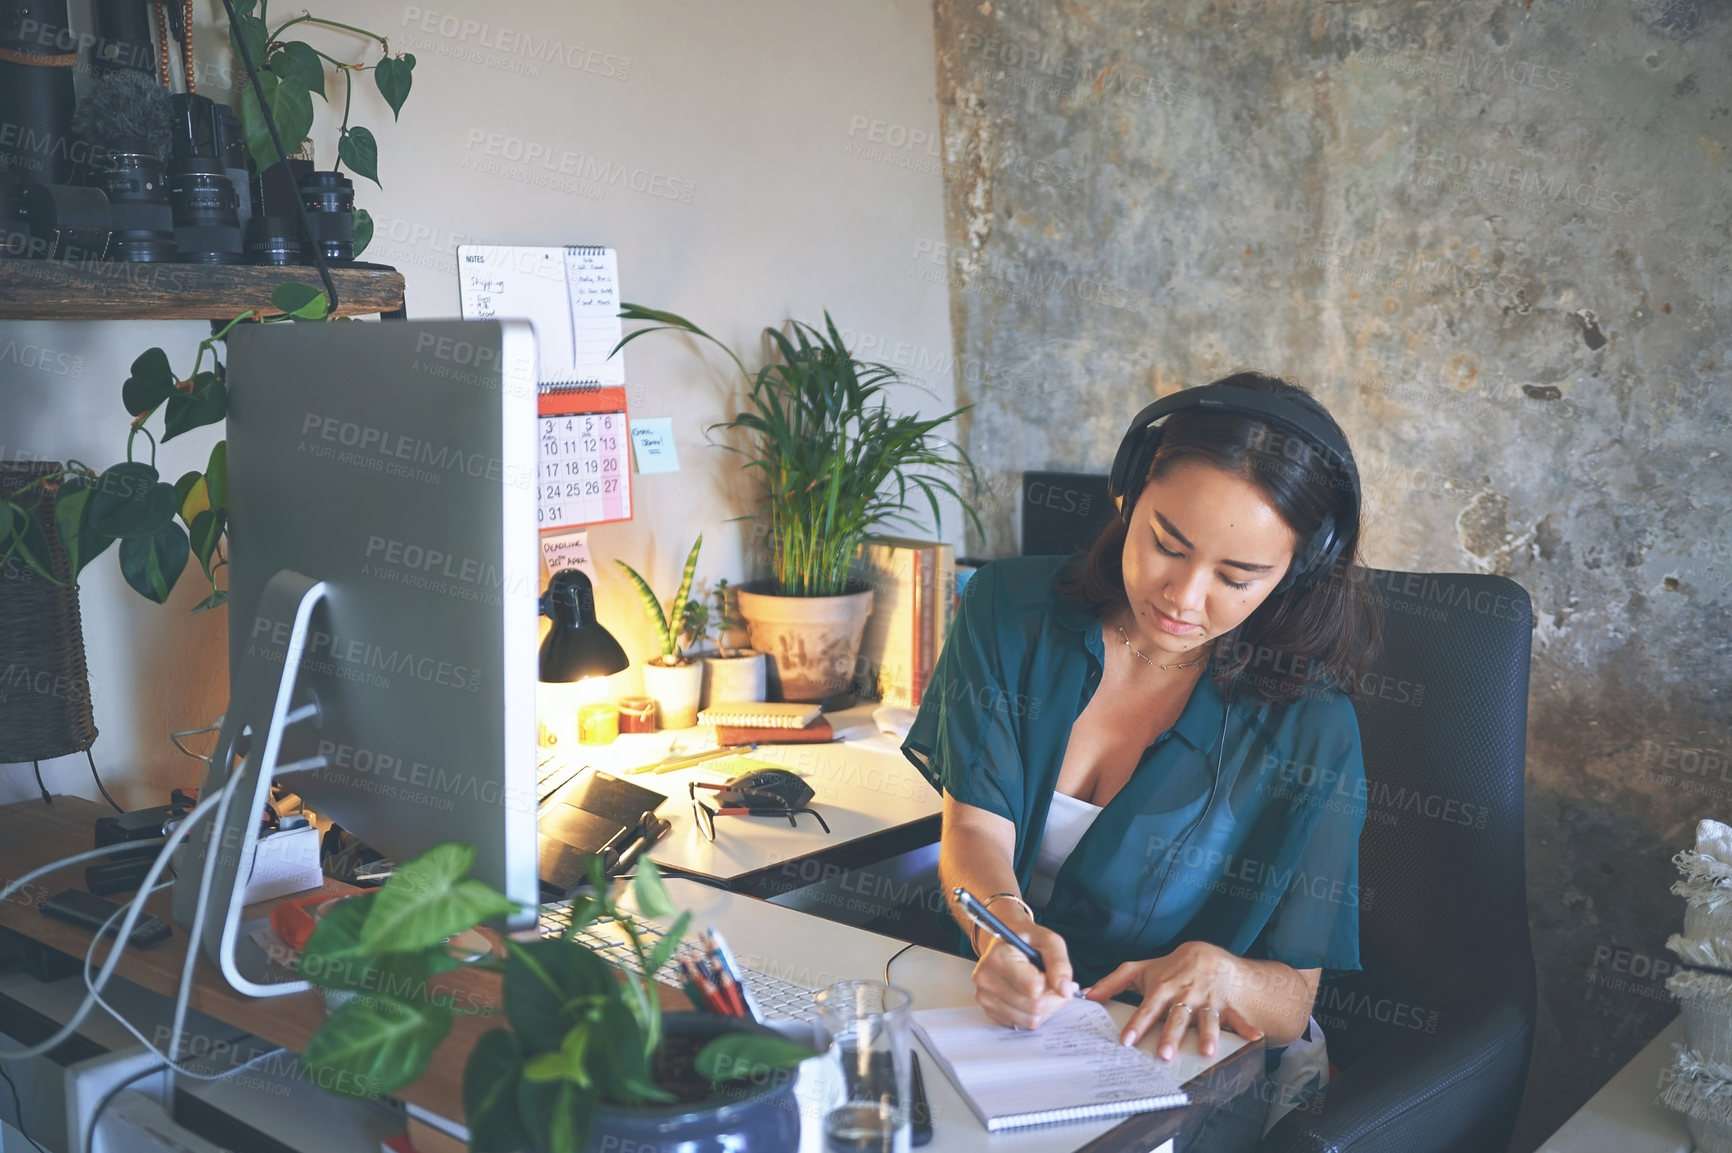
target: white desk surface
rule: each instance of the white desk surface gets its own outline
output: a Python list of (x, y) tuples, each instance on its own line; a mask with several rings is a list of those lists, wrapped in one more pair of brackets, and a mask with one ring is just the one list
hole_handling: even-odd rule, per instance
[[(666, 885), (676, 909), (692, 911), (694, 930), (711, 925), (723, 934), (740, 964), (815, 990), (844, 979), (885, 979), (887, 963), (901, 951), (890, 970), (891, 982), (911, 992), (915, 1008), (973, 1005), (969, 961), (740, 894), (688, 880), (670, 878)], [(1069, 1124), (994, 1135), (987, 1132), (916, 1037), (935, 1133), (924, 1153), (1069, 1153), (1115, 1126), (1117, 1121)], [(825, 1077), (824, 1062), (814, 1059), (803, 1066), (796, 1090), (802, 1116), (801, 1153), (822, 1153)], [(1169, 1065), (1174, 1078), (1183, 1084), (1242, 1047), (1244, 1040), (1224, 1033), (1217, 1056), (1204, 1059), (1197, 1051), (1194, 1029)], [(1132, 1006), (1110, 1001), (1108, 1010), (1121, 1025), (1134, 1010)], [(443, 1129), (453, 1126), (411, 1106), (411, 1111)], [(1147, 1037), (1139, 1046), (1152, 1054), (1157, 1039)]]
[[(670, 880), (667, 886), (677, 908), (692, 910), (694, 926), (712, 925), (724, 934), (741, 964), (816, 989), (843, 979), (885, 979), (887, 962), (892, 983), (911, 993), (915, 1009), (974, 1005), (970, 961), (786, 908), (747, 896), (724, 892), (691, 881)], [(1068, 1153), (1114, 1127), (1119, 1121), (1083, 1123), (1026, 1130), (1019, 1133), (988, 1134), (938, 1065), (916, 1040), (935, 1131), (927, 1153)], [(822, 1153), (824, 1063), (812, 1060), (803, 1067), (797, 1090), (802, 1112), (801, 1153)], [(1182, 1084), (1242, 1047), (1243, 1039), (1224, 1034), (1216, 1057), (1204, 1058), (1196, 1051), (1196, 1031), (1189, 1031), (1180, 1052), (1168, 1066), (1176, 1080)], [(1133, 1006), (1111, 1001), (1106, 1008), (1121, 1025), (1135, 1011)], [(1150, 1036), (1138, 1045), (1152, 1055), (1159, 1038)]]
[(1658, 1104), (1660, 1076), (1673, 1059), (1672, 1043), (1682, 1040), (1681, 1018), (1676, 1018), (1591, 1098), (1540, 1147), (1539, 1153), (1690, 1153), (1695, 1147), (1683, 1115)]
[(899, 740), (879, 734), (872, 721), (873, 704), (826, 714), (841, 741), (822, 744), (764, 745), (743, 755), (798, 771), (816, 791), (811, 806), (821, 812), (832, 830), (827, 835), (810, 814), (798, 815), (792, 828), (785, 819), (733, 816), (717, 818), (717, 840), (711, 844), (698, 832), (692, 815), (688, 782), (721, 782), (743, 770), (733, 758), (702, 762), (688, 769), (630, 774), (626, 771), (668, 756), (716, 747), (712, 727), (623, 735), (606, 746), (579, 746), (565, 757), (668, 796), (656, 813), (673, 824), (671, 830), (648, 851), (658, 866), (724, 881), (831, 850), (942, 812), (941, 797), (899, 751)]

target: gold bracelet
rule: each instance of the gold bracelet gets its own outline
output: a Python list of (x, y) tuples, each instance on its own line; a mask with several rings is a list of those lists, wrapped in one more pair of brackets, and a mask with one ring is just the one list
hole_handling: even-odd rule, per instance
[(1026, 916), (1032, 921), (1037, 920), (1032, 907), (1018, 894), (1011, 892), (1002, 892), (991, 895), (982, 901), (982, 908), (989, 908), (991, 901), (1001, 898), (1007, 897), (1016, 901), (1021, 905)]

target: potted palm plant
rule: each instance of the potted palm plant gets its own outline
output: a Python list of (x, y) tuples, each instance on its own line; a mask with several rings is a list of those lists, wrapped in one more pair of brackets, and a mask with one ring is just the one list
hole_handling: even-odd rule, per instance
[(740, 370), (746, 387), (746, 410), (710, 428), (744, 435), (746, 446), (724, 446), (745, 456), (747, 470), (757, 470), (764, 489), (758, 513), (765, 525), (772, 577), (739, 588), (737, 600), (754, 648), (769, 655), (774, 688), (784, 700), (821, 701), (848, 690), (874, 593), (849, 577), (859, 543), (874, 531), (898, 522), (917, 527), (910, 513), (918, 493), (938, 526), (940, 495), (956, 498), (978, 528), (978, 518), (951, 481), (976, 477), (968, 455), (936, 430), (967, 410), (967, 405), (934, 418), (892, 413), (885, 390), (903, 378), (893, 367), (854, 359), (827, 311), (824, 331), (795, 320), (789, 334), (773, 327), (763, 330), (779, 358), (751, 373), (733, 351), (680, 315), (625, 303), (620, 317), (654, 324), (627, 334), (614, 351), (647, 332), (675, 330), (700, 337), (722, 348)]
[(682, 653), (682, 640), (688, 648), (699, 639), (701, 624), (696, 615), (703, 607), (689, 597), (702, 539), (701, 533), (687, 556), (677, 592), (664, 610), (647, 581), (624, 560), (615, 561), (624, 569), (638, 593), (660, 647), (659, 654), (641, 664), (645, 695), (656, 701), (660, 728), (684, 728), (696, 725), (703, 680), (703, 667), (696, 658)]
[[(314, 1083), (333, 1094), (366, 1099), (398, 1091), (420, 1079), (459, 1015), (497, 1016), (501, 1024), (480, 1036), (465, 1065), (462, 1102), (475, 1153), (554, 1153), (675, 1147), (695, 1153), (782, 1153), (799, 1145), (799, 1111), (793, 1096), (793, 1068), (815, 1052), (747, 1019), (694, 1012), (665, 1013), (652, 975), (672, 956), (691, 923), (690, 913), (679, 914), (659, 942), (643, 937), (596, 858), (586, 861), (590, 887), (571, 907), (571, 928), (561, 937), (497, 941), (492, 949), (469, 946), (482, 922), (516, 911), (513, 901), (470, 874), (474, 848), (452, 842), (399, 866), (382, 889), (338, 902), (326, 912), (297, 960), (299, 974), (325, 991), (331, 1012), (300, 1057)], [(674, 917), (674, 908), (653, 864), (640, 859), (632, 885), (634, 902), (645, 917)], [(606, 960), (573, 938), (595, 923), (613, 922), (628, 943), (629, 954), (610, 948)], [(475, 971), (503, 974), (498, 986), (465, 975)]]

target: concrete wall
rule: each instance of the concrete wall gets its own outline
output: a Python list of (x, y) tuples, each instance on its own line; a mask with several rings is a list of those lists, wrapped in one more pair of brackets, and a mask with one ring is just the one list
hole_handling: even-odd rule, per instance
[[(417, 55), (413, 91), (396, 124), (366, 75), (356, 87), (355, 119), (377, 134), (383, 190), (363, 181), (356, 200), (375, 216), (378, 237), (364, 257), (403, 269), (411, 318), (451, 317), (459, 311), (454, 249), (460, 242), (605, 244), (618, 248), (624, 299), (684, 313), (757, 363), (761, 327), (831, 311), (865, 355), (916, 365), (916, 349), (949, 352), (948, 305), (942, 295), (895, 292), (911, 244), (942, 235), (942, 192), (936, 155), (861, 148), (874, 123), (937, 141), (931, 9), (921, 0), (815, 6), (792, 0), (741, 2), (503, 0), (489, 4), (406, 5), (385, 0), (350, 0), (313, 11), (388, 35), (393, 49)], [(756, 496), (736, 457), (706, 445), (704, 426), (734, 413), (740, 386), (724, 357), (669, 339), (647, 339), (626, 351), (633, 416), (673, 416), (681, 473), (635, 477), (636, 518), (593, 529), (590, 543), (602, 577), (598, 609), (635, 659), (654, 654), (649, 627), (612, 560), (624, 558), (669, 597), (694, 536), (705, 533), (698, 583), (757, 576), (747, 525), (726, 520), (750, 511)], [(123, 586), (112, 553), (86, 570), (81, 594), (99, 739), (93, 751), (124, 804), (157, 803), (167, 785), (195, 782), (201, 766), (174, 753), (165, 734), (212, 718), (226, 703), (225, 612), (187, 615), (205, 591), (195, 566), (166, 607), (152, 606)], [(156, 343), (186, 372), (203, 324), (0, 323), (0, 450), (6, 457), (77, 458), (102, 467), (121, 458), (127, 421), (119, 391), (133, 356)], [(220, 3), (198, 2), (199, 90), (219, 95), (233, 82)], [(191, 435), (162, 449), (161, 471), (170, 478), (203, 463), (215, 435)], [(949, 371), (925, 374), (936, 394), (900, 387), (893, 400), (907, 410), (948, 411)], [(43, 765), (50, 789), (95, 795), (82, 756)], [(344, 59), (373, 59), (354, 38), (313, 32), (308, 38)], [(35, 794), (27, 766), (0, 775), (0, 803)], [(313, 137), (321, 168), (335, 156), (335, 124), (323, 107)], [(636, 669), (620, 674), (617, 691), (636, 690)], [(273, 24), (300, 9), (273, 3)]]
[(1104, 471), (1131, 415), (1152, 397), (1250, 365), (1284, 373), (1316, 390), (1351, 434), (1367, 484), (1369, 560), (1387, 568), (1502, 572), (1528, 588), (1536, 605), (1528, 761), (1529, 891), (1542, 1001), (1533, 1072), (1516, 1149), (1531, 1149), (1675, 1013), (1654, 967), (1682, 916), (1669, 859), (1703, 817), (1732, 818), (1727, 682), (1732, 672), (1728, 358), (1728, 141), (1732, 134), (1732, 9), (1688, 0), (1313, 4), (1271, 0), (1057, 5), (1033, 0), (935, 0), (948, 214), (944, 237), (903, 251), (909, 282), (951, 303), (958, 398), (975, 404), (964, 443), (995, 479), (981, 552), (1015, 551), (1015, 478), (1027, 467)]

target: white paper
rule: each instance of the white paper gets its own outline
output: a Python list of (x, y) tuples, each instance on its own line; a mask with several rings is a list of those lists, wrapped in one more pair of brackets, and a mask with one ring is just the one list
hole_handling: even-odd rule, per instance
[(566, 285), (571, 311), (577, 379), (593, 379), (612, 385), (624, 384), (623, 353), (609, 360), (609, 354), (621, 338), (616, 252), (612, 250), (587, 248), (567, 248), (565, 255)]
[(590, 579), (592, 584), (599, 583), (589, 549), (586, 530), (566, 533), (551, 533), (541, 537), (541, 546), (550, 574), (566, 569), (581, 569)]
[(586, 382), (614, 385), (624, 384), (623, 356), (607, 357), (621, 337), (616, 251), (602, 248), (464, 245), (458, 247), (461, 311), (465, 319), (521, 319), (529, 321), (535, 332), (538, 356), (538, 384)]
[(978, 1006), (917, 1011), (913, 1015), (915, 1028), (930, 1051), (989, 1130), (1030, 1123), (1047, 1114), (1059, 1115), (1072, 1110), (1098, 1110), (1101, 1117), (1184, 1103), (1185, 1094), (1161, 1063), (1141, 1050), (1119, 1044), (1119, 1029), (1102, 1004), (1073, 999), (1037, 1030), (1015, 1031), (990, 1023)]
[(630, 422), (637, 469), (640, 474), (678, 472), (680, 467), (673, 436), (672, 417), (633, 419)]

